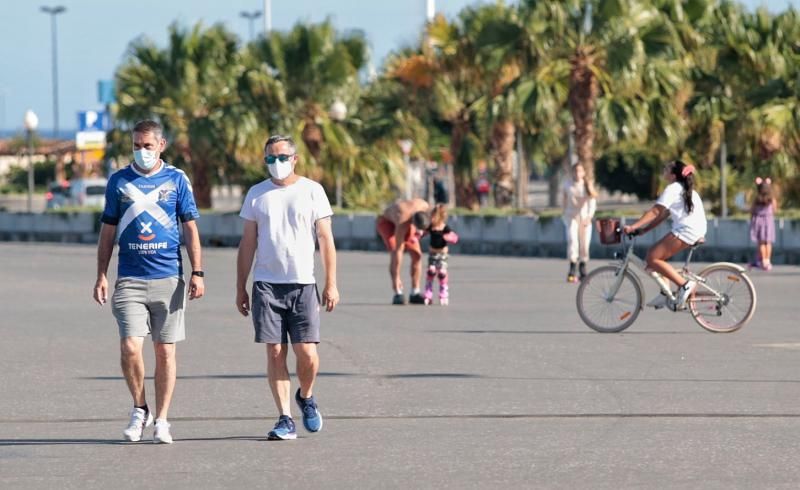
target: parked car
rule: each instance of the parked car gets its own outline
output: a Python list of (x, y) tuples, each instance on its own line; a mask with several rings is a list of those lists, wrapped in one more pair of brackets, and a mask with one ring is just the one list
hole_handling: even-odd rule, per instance
[(105, 206), (105, 194), (107, 183), (107, 179), (103, 178), (89, 178), (85, 179), (77, 179), (72, 181), (69, 191), (69, 202), (71, 206), (86, 207), (97, 207), (101, 208)]
[(45, 196), (46, 198), (46, 209), (59, 209), (65, 206), (69, 205), (69, 199), (70, 181), (63, 181), (61, 182), (53, 182), (48, 186), (48, 190)]

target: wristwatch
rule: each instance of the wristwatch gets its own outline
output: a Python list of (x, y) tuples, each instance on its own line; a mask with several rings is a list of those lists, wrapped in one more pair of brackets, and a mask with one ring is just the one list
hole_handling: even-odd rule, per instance
[(192, 271), (191, 275), (193, 276), (202, 277), (200, 278), (204, 277), (204, 271), (200, 270), (196, 271)]

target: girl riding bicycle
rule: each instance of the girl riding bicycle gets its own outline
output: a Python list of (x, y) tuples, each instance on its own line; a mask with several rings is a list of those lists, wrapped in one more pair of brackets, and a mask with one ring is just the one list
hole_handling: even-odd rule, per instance
[[(679, 286), (675, 303), (678, 308), (683, 308), (696, 285), (695, 281), (684, 279), (667, 261), (678, 253), (690, 247), (702, 239), (706, 233), (707, 225), (702, 199), (694, 189), (694, 166), (688, 165), (680, 160), (675, 160), (664, 167), (664, 177), (669, 183), (657, 200), (654, 206), (643, 214), (641, 218), (631, 225), (624, 226), (623, 231), (627, 234), (645, 233), (663, 222), (667, 217), (671, 217), (672, 225), (671, 231), (649, 249), (646, 259), (648, 269), (660, 274)], [(663, 306), (666, 302), (666, 297), (659, 295), (649, 306)]]

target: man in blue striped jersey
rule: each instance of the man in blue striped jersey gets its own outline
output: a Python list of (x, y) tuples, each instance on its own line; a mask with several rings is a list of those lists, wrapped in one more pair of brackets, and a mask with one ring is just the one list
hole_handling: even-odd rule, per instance
[[(156, 121), (144, 120), (133, 127), (134, 162), (112, 175), (108, 182), (97, 256), (97, 277), (93, 297), (101, 306), (107, 302), (108, 290), (107, 271), (116, 238), (119, 244), (118, 273), (111, 304), (119, 328), (122, 371), (133, 399), (129, 425), (122, 433), (127, 441), (140, 441), (145, 428), (154, 422), (146, 401), (144, 382), (145, 369), (142, 353), (144, 337), (152, 335), (156, 359), (155, 378), (155, 398), (156, 404), (154, 441), (158, 443), (173, 443), (167, 416), (176, 380), (175, 344), (185, 338), (184, 313), (187, 288), (189, 300), (203, 297), (204, 288), (200, 241), (196, 221), (199, 217), (189, 180), (184, 172), (164, 162), (160, 157), (166, 146), (162, 127)], [(187, 252), (192, 268), (188, 289), (184, 281), (181, 254), (179, 221), (183, 229)]]

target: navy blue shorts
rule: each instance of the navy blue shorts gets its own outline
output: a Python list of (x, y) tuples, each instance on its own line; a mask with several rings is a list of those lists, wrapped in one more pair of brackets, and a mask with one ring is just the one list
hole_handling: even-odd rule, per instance
[(292, 343), (320, 343), (320, 304), (316, 284), (283, 284), (257, 281), (253, 283), (252, 298), (252, 312), (255, 331), (255, 343), (286, 344), (290, 339)]

